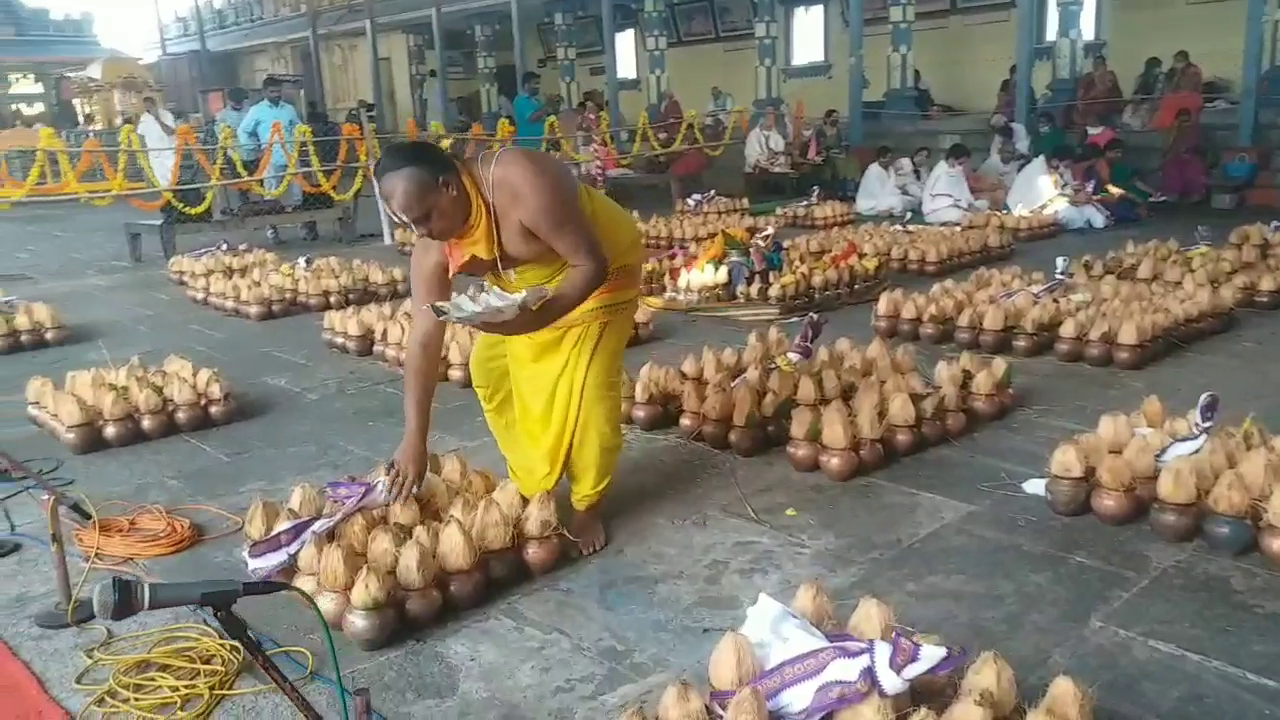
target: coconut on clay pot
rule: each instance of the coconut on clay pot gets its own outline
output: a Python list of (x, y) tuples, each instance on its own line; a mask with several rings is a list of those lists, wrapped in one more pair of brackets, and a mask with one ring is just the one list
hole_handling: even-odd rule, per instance
[(828, 479), (837, 482), (846, 482), (858, 474), (859, 458), (854, 449), (854, 428), (849, 407), (842, 400), (836, 399), (829, 402), (822, 410), (820, 439), (821, 447), (818, 458), (819, 468)]
[(1156, 497), (1157, 473), (1156, 450), (1146, 437), (1135, 434), (1126, 445), (1120, 456), (1129, 464), (1130, 471), (1134, 478), (1136, 491), (1144, 506), (1149, 507)]
[(358, 573), (349, 594), (348, 606), (342, 617), (342, 631), (364, 651), (378, 650), (388, 644), (400, 626), (400, 613), (392, 600), (397, 588), (394, 576), (366, 565)]
[(243, 531), (247, 541), (251, 543), (260, 541), (269, 536), (281, 513), (281, 507), (273, 501), (257, 498), (250, 505), (245, 515)]
[(1091, 492), (1090, 501), (1091, 509), (1101, 522), (1110, 525), (1122, 525), (1133, 521), (1139, 517), (1144, 509), (1144, 505), (1135, 488), (1135, 482), (1128, 464), (1120, 456), (1108, 454), (1101, 462), (1096, 470), (1096, 485)]
[(477, 605), (484, 599), (487, 589), (487, 577), (480, 563), (480, 556), (473, 539), (463, 523), (457, 517), (450, 517), (443, 524), (440, 530), (437, 547), (437, 560), (440, 568), (445, 574), (443, 580), (445, 597), (451, 605), (459, 609), (468, 609)]
[(1051, 510), (1056, 514), (1064, 516), (1077, 516), (1090, 512), (1090, 469), (1084, 452), (1076, 442), (1067, 441), (1059, 444), (1050, 457), (1049, 466), (1049, 477), (1046, 487), (1046, 500)]
[(1257, 531), (1250, 518), (1252, 500), (1245, 482), (1238, 470), (1230, 469), (1221, 474), (1209, 492), (1206, 500), (1207, 512), (1201, 522), (1201, 535), (1206, 545), (1216, 552), (1229, 555), (1238, 555), (1252, 549), (1256, 541)]
[[(1018, 692), (1015, 673), (1012, 668), (997, 652), (985, 651), (979, 655), (967, 669), (961, 681), (958, 699), (968, 698), (978, 700), (982, 707), (989, 708), (992, 718), (1008, 718), (1018, 706)], [(950, 710), (942, 716), (948, 718)]]
[(854, 428), (857, 438), (857, 447), (858, 469), (865, 473), (870, 473), (885, 465), (887, 458), (882, 441), (887, 424), (882, 418), (880, 412), (880, 394), (878, 385), (869, 377), (868, 382), (864, 382), (855, 394), (854, 403)]
[(651, 431), (665, 427), (667, 423), (667, 416), (662, 404), (662, 399), (657, 384), (656, 369), (653, 363), (646, 363), (641, 369), (637, 376), (633, 395), (634, 399), (631, 417), (633, 423), (642, 430)]
[(899, 457), (911, 455), (920, 449), (921, 437), (916, 427), (918, 420), (915, 406), (910, 396), (904, 392), (897, 392), (889, 397), (887, 413), (888, 430), (885, 439), (893, 452)]
[(898, 317), (901, 305), (901, 290), (888, 290), (880, 294), (873, 312), (872, 325), (873, 330), (877, 336), (885, 338), (894, 338), (897, 332)]
[(1280, 493), (1273, 492), (1265, 506), (1257, 537), (1257, 543), (1261, 554), (1274, 564), (1280, 565)]
[(709, 720), (709, 715), (702, 694), (691, 684), (686, 681), (682, 680), (667, 687), (660, 697), (657, 708), (656, 720)]
[(709, 682), (712, 690), (718, 692), (735, 692), (747, 686), (759, 676), (763, 669), (748, 638), (740, 633), (728, 631), (721, 639), (712, 651), (708, 665)]
[(323, 536), (316, 535), (310, 538), (301, 548), (296, 559), (296, 572), (291, 581), (292, 585), (313, 598), (319, 593), (319, 576), (323, 551), (328, 543)]
[(795, 398), (797, 405), (791, 412), (789, 427), (789, 441), (786, 448), (788, 458), (793, 468), (800, 472), (811, 472), (818, 470), (818, 459), (821, 448), (818, 443), (821, 431), (821, 411), (818, 406), (820, 395), (820, 391), (814, 378), (807, 376), (801, 376), (797, 383)]
[(318, 582), (320, 591), (314, 595), (315, 601), (327, 623), (334, 629), (341, 629), (343, 616), (347, 609), (349, 602), (348, 592), (352, 587), (360, 564), (358, 558), (349, 548), (335, 541), (325, 546), (321, 553)]
[(69, 393), (56, 392), (52, 401), (52, 413), (53, 427), (59, 439), (72, 453), (77, 455), (92, 452), (100, 448), (102, 440), (100, 433), (94, 422), (96, 413), (92, 411), (79, 399)]
[(561, 559), (563, 551), (559, 536), (561, 529), (553, 497), (548, 493), (539, 493), (529, 500), (520, 520), (520, 528), (523, 539), (521, 546), (521, 555), (532, 574), (536, 576), (544, 575), (554, 569)]
[(376, 526), (369, 532), (366, 549), (366, 564), (381, 573), (394, 573), (397, 566), (399, 553), (402, 546), (409, 541), (411, 531), (402, 526), (388, 524)]
[(703, 421), (702, 410), (705, 400), (705, 393), (704, 388), (700, 381), (692, 379), (686, 379), (683, 384), (681, 396), (681, 412), (677, 419), (677, 426), (679, 434), (686, 439), (693, 439), (699, 435)]
[(1198, 503), (1200, 496), (1196, 480), (1195, 465), (1190, 458), (1179, 458), (1161, 469), (1156, 484), (1156, 497), (1150, 508), (1148, 522), (1155, 533), (1164, 540), (1171, 542), (1185, 542), (1194, 539), (1200, 532), (1200, 509)]
[(489, 587), (496, 589), (513, 584), (524, 576), (526, 567), (516, 545), (515, 519), (506, 512), (494, 497), (488, 496), (479, 502), (470, 524), (471, 534), (480, 553), (489, 581)]
[(760, 391), (749, 382), (743, 382), (734, 386), (731, 392), (732, 409), (730, 419), (731, 425), (727, 435), (727, 443), (734, 453), (741, 457), (752, 457), (764, 451), (768, 445), (760, 412)]
[[(439, 615), (443, 607), (443, 596), (434, 584), (437, 571), (434, 555), (434, 544), (430, 548), (416, 539), (412, 539), (401, 549), (395, 571), (395, 575), (401, 590), (404, 618), (406, 623), (413, 627), (421, 627), (433, 622)], [(434, 543), (434, 538), (429, 541)]]

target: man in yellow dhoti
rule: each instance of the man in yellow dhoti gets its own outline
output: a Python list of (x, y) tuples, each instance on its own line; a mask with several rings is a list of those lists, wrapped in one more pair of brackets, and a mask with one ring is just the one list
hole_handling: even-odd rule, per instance
[(568, 530), (585, 554), (595, 553), (607, 543), (598, 505), (611, 480), (622, 443), (619, 410), (623, 357), (639, 295), (640, 268), (645, 257), (640, 234), (631, 215), (601, 192), (577, 182), (568, 167), (550, 155), (516, 146), (481, 152), (476, 158), (457, 160), (433, 143), (409, 142), (386, 146), (375, 171), (386, 206), (394, 219), (420, 236), (412, 252), (410, 273), (415, 316), (405, 364), (405, 434), (396, 454), (392, 493), (403, 497), (415, 492), (427, 469), (427, 442), (444, 330), (429, 305), (451, 298), (451, 277), (458, 273), (478, 275), (507, 292), (542, 286), (551, 291), (547, 300), (507, 321), (483, 326), (470, 360), (471, 377), (487, 422), (507, 462), (509, 474), (526, 497), (551, 490), (567, 473), (575, 516)]

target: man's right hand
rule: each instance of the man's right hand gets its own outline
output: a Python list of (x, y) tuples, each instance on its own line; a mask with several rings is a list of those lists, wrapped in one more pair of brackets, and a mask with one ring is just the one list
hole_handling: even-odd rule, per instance
[(390, 501), (406, 500), (414, 496), (419, 488), (428, 469), (428, 451), (425, 443), (406, 435), (402, 440), (394, 455), (390, 486), (388, 492)]

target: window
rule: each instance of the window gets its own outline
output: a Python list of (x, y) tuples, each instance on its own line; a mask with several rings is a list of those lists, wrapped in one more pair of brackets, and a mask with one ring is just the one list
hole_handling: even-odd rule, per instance
[(615, 33), (615, 75), (620, 80), (638, 80), (638, 55), (637, 32), (636, 28), (629, 28)]
[(825, 4), (808, 4), (789, 8), (788, 65), (792, 67), (822, 63), (826, 63), (825, 17)]
[[(1081, 5), (1080, 18), (1081, 39), (1086, 42), (1091, 42), (1098, 39), (1099, 9), (1098, 0), (1083, 0)], [(1043, 0), (1045, 11), (1044, 33), (1042, 43), (1053, 43), (1057, 40), (1059, 18), (1058, 9), (1058, 0)]]

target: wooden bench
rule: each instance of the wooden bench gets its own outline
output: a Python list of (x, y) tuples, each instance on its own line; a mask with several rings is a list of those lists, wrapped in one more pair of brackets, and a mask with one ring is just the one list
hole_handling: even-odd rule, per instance
[(261, 215), (220, 217), (200, 222), (175, 222), (164, 219), (129, 221), (123, 224), (130, 258), (133, 263), (142, 263), (142, 239), (144, 235), (158, 236), (161, 249), (166, 260), (176, 254), (176, 238), (181, 235), (189, 235), (207, 233), (229, 233), (264, 229), (273, 225), (293, 225), (311, 222), (319, 223), (336, 222), (339, 242), (352, 243), (357, 238), (353, 203), (347, 202), (332, 207)]

